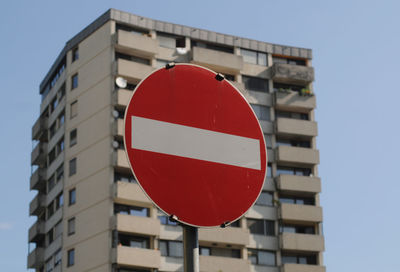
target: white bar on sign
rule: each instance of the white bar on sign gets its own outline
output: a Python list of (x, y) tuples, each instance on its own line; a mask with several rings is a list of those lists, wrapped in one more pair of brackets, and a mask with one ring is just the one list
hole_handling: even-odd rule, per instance
[(241, 167), (259, 170), (261, 169), (260, 148), (260, 140), (192, 127), (135, 116), (131, 116), (132, 128), (132, 144), (131, 148), (171, 155), (207, 161)]

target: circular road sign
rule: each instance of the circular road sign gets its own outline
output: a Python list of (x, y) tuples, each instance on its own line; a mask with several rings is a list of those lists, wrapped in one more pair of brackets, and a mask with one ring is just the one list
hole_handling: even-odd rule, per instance
[(141, 81), (135, 89), (125, 113), (125, 127), (124, 140), (129, 163), (137, 181), (147, 195), (162, 211), (185, 224), (200, 227), (224, 226), (238, 219), (254, 204), (262, 189), (266, 174), (267, 157), (263, 132), (251, 107), (239, 91), (228, 81), (218, 74), (208, 69), (193, 64), (172, 64), (155, 71)]

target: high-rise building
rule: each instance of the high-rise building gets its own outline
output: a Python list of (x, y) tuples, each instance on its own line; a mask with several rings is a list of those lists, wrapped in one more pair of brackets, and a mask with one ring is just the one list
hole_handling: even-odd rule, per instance
[[(152, 71), (171, 62), (182, 62), (199, 64), (222, 74), (240, 90), (250, 103), (259, 119), (264, 132), (268, 150), (268, 173), (262, 193), (256, 203), (240, 220), (223, 229), (199, 229), (201, 271), (323, 272), (324, 240), (322, 230), (322, 210), (319, 204), (321, 182), (318, 173), (319, 153), (316, 147), (317, 125), (314, 119), (316, 101), (313, 90), (314, 71), (311, 65), (311, 50), (289, 46), (278, 45), (150, 19), (117, 10), (110, 9), (70, 40), (66, 44), (40, 85), (41, 103), (39, 116), (32, 129), (32, 138), (36, 144), (31, 154), (33, 169), (29, 187), (38, 193), (30, 203), (29, 214), (38, 218), (29, 231), (30, 252), (28, 258), (28, 267), (40, 271), (138, 271), (183, 271), (182, 228), (157, 210), (141, 190), (130, 171), (123, 145), (123, 123), (124, 111), (136, 84)], [(125, 89), (117, 88), (115, 80), (118, 75), (129, 81)]]

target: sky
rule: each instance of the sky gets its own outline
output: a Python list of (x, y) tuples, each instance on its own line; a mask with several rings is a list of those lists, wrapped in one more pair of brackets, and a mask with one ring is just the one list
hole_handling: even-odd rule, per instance
[(314, 89), (317, 100), (316, 118), (319, 131), (317, 146), (320, 151), (319, 175), (322, 180), (321, 204), (323, 208), (325, 245), (324, 262), (328, 271), (398, 272), (398, 247), (400, 235), (395, 229), (400, 229), (399, 209), (400, 179), (396, 169), (399, 163), (399, 111), (400, 91), (396, 83), (400, 76), (399, 64), (400, 60), (400, 1), (339, 0), (331, 1), (309, 0), (298, 1), (281, 0), (213, 1), (209, 0), (195, 1), (172, 0), (168, 1), (102, 0), (92, 1), (17, 0), (1, 2), (0, 32), (1, 42), (0, 59), (1, 99), (0, 120), (2, 129), (0, 133), (1, 170), (0, 211), (0, 266), (2, 271), (12, 272), (26, 270), (28, 247), (28, 229), (35, 222), (35, 217), (29, 217), (29, 203), (36, 194), (29, 191), (31, 140), (31, 128), (39, 113), (39, 84), (67, 41), (108, 9), (114, 8), (155, 19), (273, 43), (309, 48), (313, 50), (313, 64), (315, 71)]

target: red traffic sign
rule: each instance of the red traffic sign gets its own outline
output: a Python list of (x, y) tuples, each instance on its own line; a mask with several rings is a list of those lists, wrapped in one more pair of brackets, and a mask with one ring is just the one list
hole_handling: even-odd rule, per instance
[(126, 109), (124, 141), (129, 162), (137, 181), (147, 195), (161, 210), (185, 224), (201, 227), (219, 226), (228, 224), (239, 218), (254, 204), (262, 189), (266, 174), (267, 157), (263, 132), (251, 107), (239, 91), (228, 81), (211, 70), (193, 64), (177, 64), (156, 70), (138, 84)]

